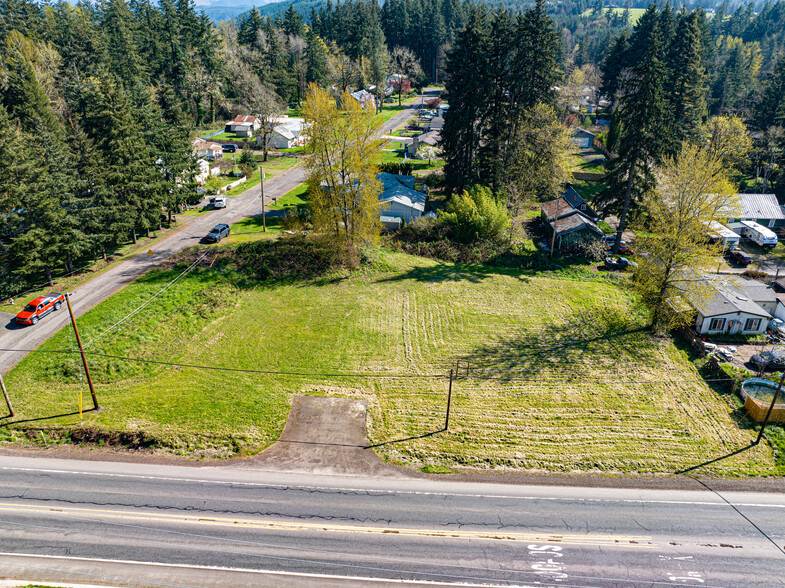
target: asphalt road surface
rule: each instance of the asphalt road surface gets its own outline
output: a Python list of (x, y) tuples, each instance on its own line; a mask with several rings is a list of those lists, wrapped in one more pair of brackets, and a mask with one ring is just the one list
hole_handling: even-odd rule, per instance
[(0, 458), (0, 578), (97, 584), (163, 586), (330, 586), (427, 584), (550, 586), (782, 586), (785, 582), (785, 498), (782, 494), (516, 486), (415, 479), (387, 480), (288, 474), (247, 469), (242, 465), (198, 467), (46, 459), (9, 455)]
[[(230, 198), (225, 209), (215, 210), (196, 218), (179, 216), (181, 227), (151, 247), (154, 256), (142, 252), (102, 273), (72, 292), (72, 303), (77, 317), (81, 315), (177, 252), (197, 244), (214, 225), (221, 223), (231, 224), (246, 217), (261, 215), (261, 200), (259, 187), (254, 187), (236, 197)], [(11, 316), (4, 315), (5, 324), (0, 325), (0, 349), (35, 349), (70, 321), (64, 306), (61, 311), (52, 313), (43, 319), (38, 325), (25, 327), (17, 325)], [(282, 196), (305, 180), (305, 169), (303, 164), (275, 176), (264, 184), (266, 203)], [(378, 129), (380, 134), (403, 124), (412, 114), (412, 110), (419, 107), (418, 101), (391, 119)], [(6, 373), (28, 353), (0, 351), (0, 373)]]

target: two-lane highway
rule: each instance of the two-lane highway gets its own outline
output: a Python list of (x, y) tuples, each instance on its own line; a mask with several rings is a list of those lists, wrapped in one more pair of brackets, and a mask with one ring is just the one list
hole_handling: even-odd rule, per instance
[(445, 482), (418, 479), (382, 480), (304, 476), (246, 469), (241, 466), (215, 467), (162, 466), (104, 462), (61, 461), (8, 456), (0, 461), (0, 577), (97, 583), (198, 586), (253, 585), (352, 585), (360, 580), (478, 585), (630, 586), (777, 586), (785, 584), (785, 498), (781, 494), (539, 487)]

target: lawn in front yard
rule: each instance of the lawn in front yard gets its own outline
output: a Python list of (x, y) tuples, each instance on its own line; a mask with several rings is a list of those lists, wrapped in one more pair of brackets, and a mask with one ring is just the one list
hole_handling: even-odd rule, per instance
[(307, 192), (308, 188), (306, 183), (302, 183), (297, 186), (276, 200), (273, 204), (268, 207), (272, 210), (287, 210), (294, 207), (295, 209), (307, 206)]
[(414, 171), (440, 168), (444, 166), (444, 160), (439, 158), (431, 160), (430, 166), (428, 160), (423, 160), (408, 158), (404, 160), (403, 149), (397, 150), (384, 149), (379, 151), (377, 157), (377, 164), (380, 165), (387, 163), (404, 163), (404, 161), (411, 163)]
[[(668, 339), (651, 338), (629, 292), (599, 277), (590, 281), (445, 263), (382, 250), (370, 256), (375, 262), (359, 271), (305, 281), (255, 283), (239, 277), (221, 263), (189, 273), (126, 323), (89, 347), (90, 351), (175, 363), (171, 367), (90, 356), (102, 412), (55, 417), (76, 410), (80, 387), (78, 355), (32, 354), (5, 378), (20, 421), (36, 419), (34, 432), (45, 430), (49, 439), (59, 438), (53, 427), (110, 432), (131, 431), (162, 450), (194, 457), (226, 457), (256, 452), (273, 442), (282, 429), (294, 394), (356, 396), (369, 400), (368, 434), (372, 443), (391, 442), (376, 449), (383, 458), (415, 468), (444, 471), (462, 469), (665, 474), (717, 458), (749, 444), (755, 432), (739, 424), (738, 400), (710, 389), (685, 354)], [(188, 265), (184, 263), (170, 270), (148, 274), (79, 319), (83, 340), (89, 341), (160, 291)], [(730, 476), (783, 474), (785, 463), (777, 469), (771, 447), (765, 443), (705, 467), (702, 472)], [(450, 431), (442, 431), (449, 369), (465, 359), (454, 386)], [(63, 330), (43, 346), (44, 350), (74, 350), (69, 331)], [(0, 427), (0, 439), (22, 440), (21, 424)], [(284, 373), (245, 373), (241, 369)]]

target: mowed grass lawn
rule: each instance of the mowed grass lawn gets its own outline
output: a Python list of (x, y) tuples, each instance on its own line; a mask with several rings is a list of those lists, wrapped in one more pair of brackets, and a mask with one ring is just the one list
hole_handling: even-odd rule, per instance
[[(252, 284), (212, 268), (199, 269), (177, 282), (137, 315), (87, 348), (91, 351), (178, 363), (174, 366), (127, 362), (105, 357), (91, 357), (102, 412), (59, 417), (0, 428), (0, 437), (19, 438), (18, 426), (36, 432), (62, 426), (110, 431), (131, 431), (168, 451), (198, 457), (223, 457), (256, 452), (273, 442), (283, 428), (292, 397), (297, 394), (348, 395), (369, 400), (369, 437), (383, 458), (417, 468), (440, 471), (470, 468), (555, 471), (669, 473), (726, 455), (750, 443), (755, 433), (738, 425), (738, 402), (709, 388), (683, 353), (668, 340), (650, 338), (628, 292), (606, 280), (576, 281), (553, 274), (540, 276), (499, 273), (382, 251), (373, 265), (353, 273), (307, 282)], [(33, 353), (5, 378), (20, 420), (36, 419), (77, 410), (79, 357)], [(142, 278), (79, 319), (83, 340), (89, 341), (143, 303), (180, 273), (182, 266)], [(778, 474), (771, 448), (765, 443), (702, 469), (720, 476)], [(470, 362), (469, 376), (455, 379), (449, 432), (442, 431), (447, 390), (446, 374), (459, 358)], [(64, 330), (44, 346), (45, 350), (74, 349), (69, 333)], [(288, 375), (212, 369), (308, 373), (314, 375)]]

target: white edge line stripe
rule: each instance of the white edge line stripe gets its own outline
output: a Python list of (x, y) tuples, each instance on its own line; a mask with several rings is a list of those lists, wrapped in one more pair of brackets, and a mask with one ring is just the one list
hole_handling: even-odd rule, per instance
[[(451, 586), (494, 588), (508, 588), (513, 585), (523, 588), (532, 586), (527, 584), (477, 584), (461, 582), (455, 583), (423, 580), (391, 579), (356, 576), (347, 576), (274, 570), (248, 569), (217, 566), (207, 566), (187, 564), (180, 564), (97, 558), (75, 557), (0, 552), (0, 557), (39, 558), (54, 560), (111, 563), (127, 565), (150, 566), (211, 571), (220, 571), (255, 574), (301, 577), (319, 579), (329, 579), (362, 582), (391, 583), (418, 585)], [(0, 562), (0, 567), (5, 566), (14, 567), (13, 564), (5, 564)]]
[[(644, 499), (610, 499), (571, 497), (526, 496), (464, 493), (427, 491), (399, 490), (392, 490), (365, 488), (318, 486), (308, 486), (292, 484), (213, 480), (207, 479), (154, 476), (135, 474), (117, 474), (105, 472), (92, 472), (0, 466), (0, 470), (49, 473), (72, 475), (94, 476), (190, 483), (293, 489), (329, 491), (355, 492), (369, 494), (390, 494), (479, 498), (530, 500), (610, 503), (661, 504), (708, 506), (718, 506), (725, 507), (729, 504), (723, 500), (711, 501), (650, 500)], [(784, 509), (785, 504), (733, 503), (734, 506)]]

